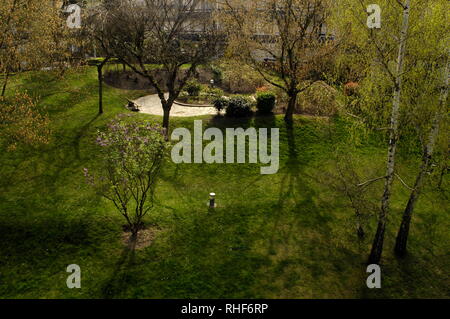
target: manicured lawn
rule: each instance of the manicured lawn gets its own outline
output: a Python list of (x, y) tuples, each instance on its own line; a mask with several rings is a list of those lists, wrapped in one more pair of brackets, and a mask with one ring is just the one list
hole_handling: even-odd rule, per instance
[[(232, 121), (202, 117), (205, 126), (232, 127), (280, 127), (280, 171), (275, 175), (259, 175), (259, 164), (166, 164), (157, 194), (157, 208), (146, 219), (147, 223), (157, 223), (162, 229), (151, 246), (132, 253), (124, 248), (121, 238), (123, 220), (110, 203), (94, 194), (85, 181), (82, 168), (96, 166), (96, 147), (92, 142), (97, 130), (117, 114), (125, 112), (126, 98), (133, 98), (146, 93), (127, 91), (104, 87), (104, 115), (97, 116), (97, 81), (94, 67), (71, 71), (60, 80), (43, 73), (28, 73), (14, 79), (10, 92), (15, 88), (26, 88), (32, 95), (41, 97), (39, 106), (51, 115), (53, 135), (51, 144), (36, 150), (25, 150), (0, 154), (0, 298), (362, 298), (416, 298), (449, 297), (449, 218), (448, 201), (443, 194), (428, 188), (418, 204), (412, 225), (408, 257), (400, 262), (392, 255), (393, 243), (408, 192), (396, 181), (392, 215), (389, 222), (383, 261), (382, 290), (369, 290), (366, 286), (365, 264), (375, 226), (375, 218), (370, 222), (367, 239), (358, 243), (352, 221), (353, 213), (342, 196), (333, 192), (323, 180), (323, 173), (333, 168), (332, 153), (336, 147), (350, 143), (344, 121), (297, 117), (292, 132), (287, 129), (281, 117), (256, 118), (250, 121)], [(384, 149), (372, 138), (360, 146), (355, 155), (362, 164), (360, 169), (383, 174)], [(66, 288), (66, 267), (70, 264), (79, 264), (82, 272), (82, 289)], [(413, 157), (405, 155), (400, 158), (399, 171), (411, 182), (418, 162)], [(193, 127), (193, 118), (172, 118), (172, 127)], [(216, 192), (219, 207), (209, 212), (206, 205), (209, 192)], [(375, 196), (381, 196), (380, 187), (374, 187)], [(158, 117), (138, 115), (160, 121)]]

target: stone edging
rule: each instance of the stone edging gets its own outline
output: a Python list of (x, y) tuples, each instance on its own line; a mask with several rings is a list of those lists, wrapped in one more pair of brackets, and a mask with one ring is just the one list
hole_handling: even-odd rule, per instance
[(203, 105), (197, 104), (188, 104), (180, 102), (175, 100), (174, 103), (175, 104), (186, 107), (214, 107), (214, 105), (210, 104), (201, 104)]

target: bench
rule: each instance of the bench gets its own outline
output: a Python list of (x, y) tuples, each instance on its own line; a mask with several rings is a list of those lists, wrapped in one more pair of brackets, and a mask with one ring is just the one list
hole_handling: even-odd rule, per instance
[(138, 112), (140, 111), (137, 104), (134, 102), (128, 99), (126, 100), (128, 101), (127, 108), (130, 110), (134, 112)]

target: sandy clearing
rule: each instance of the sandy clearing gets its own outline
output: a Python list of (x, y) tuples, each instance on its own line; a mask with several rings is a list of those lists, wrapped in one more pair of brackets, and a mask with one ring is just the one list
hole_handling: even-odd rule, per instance
[[(157, 94), (153, 95), (150, 95), (139, 98), (133, 101), (139, 108), (141, 113), (163, 116), (163, 112), (160, 99)], [(217, 110), (213, 107), (188, 107), (175, 104), (172, 107), (170, 115), (177, 117), (186, 117), (206, 115), (217, 115)], [(166, 97), (168, 96), (166, 93)]]

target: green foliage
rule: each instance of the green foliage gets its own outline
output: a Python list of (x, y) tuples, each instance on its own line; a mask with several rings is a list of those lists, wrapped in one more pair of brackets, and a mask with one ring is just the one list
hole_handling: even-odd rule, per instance
[(299, 105), (301, 105), (301, 111), (307, 114), (319, 116), (332, 116), (336, 114), (340, 108), (340, 104), (338, 100), (340, 96), (338, 90), (322, 81), (318, 81), (301, 93), (299, 95)]
[(202, 93), (208, 97), (208, 98), (213, 99), (219, 98), (223, 96), (224, 95), (224, 91), (222, 89), (218, 88), (214, 88), (207, 86), (209, 87), (204, 88)]
[(237, 95), (230, 98), (226, 110), (226, 115), (232, 117), (246, 117), (252, 114), (252, 104), (246, 97)]
[[(344, 0), (337, 3), (335, 13), (330, 22), (330, 27), (345, 35), (335, 60), (335, 70), (329, 75), (330, 81), (339, 85), (349, 81), (357, 81), (360, 85), (357, 96), (347, 98), (346, 112), (351, 114), (358, 129), (381, 130), (387, 134), (391, 114), (394, 85), (392, 75), (395, 75), (398, 50), (398, 33), (402, 22), (401, 7), (392, 5), (390, 1), (382, 0), (378, 3), (382, 10), (382, 28), (374, 32), (364, 27), (368, 15), (359, 0)], [(426, 140), (438, 102), (443, 70), (448, 52), (448, 26), (441, 22), (448, 20), (448, 1), (444, 0), (430, 1), (411, 1), (410, 24), (407, 43), (407, 53), (404, 60), (405, 71), (403, 75), (402, 96), (400, 104), (401, 115), (399, 129), (402, 138), (398, 152), (420, 151), (422, 143)]]
[(264, 86), (265, 82), (261, 75), (250, 67), (241, 63), (234, 61), (225, 61), (222, 65), (224, 70), (223, 75), (224, 76), (223, 83), (229, 92), (240, 94), (245, 94), (254, 93), (258, 87)]
[(189, 96), (199, 96), (200, 93), (202, 89), (202, 87), (201, 85), (197, 80), (193, 79), (187, 82), (184, 88), (185, 91), (188, 92)]
[(213, 102), (214, 107), (216, 108), (218, 112), (220, 112), (228, 107), (229, 103), (229, 99), (224, 97), (217, 97)]
[(276, 101), (276, 97), (274, 93), (270, 92), (262, 92), (257, 94), (257, 102), (256, 107), (259, 112), (263, 114), (268, 114), (272, 113), (275, 107)]
[(212, 65), (211, 68), (211, 70), (213, 74), (213, 79), (216, 84), (221, 84), (223, 81), (224, 76), (223, 73), (222, 69), (218, 66)]

